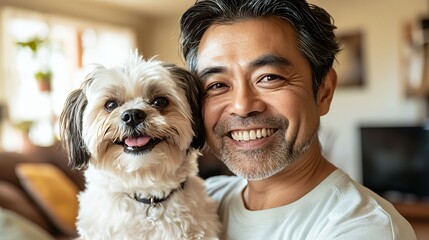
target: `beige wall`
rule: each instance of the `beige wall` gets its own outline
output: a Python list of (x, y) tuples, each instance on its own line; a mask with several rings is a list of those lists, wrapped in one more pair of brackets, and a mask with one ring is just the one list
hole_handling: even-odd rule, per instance
[(157, 56), (161, 60), (177, 64), (183, 66), (183, 62), (178, 48), (179, 40), (179, 15), (175, 15), (167, 18), (161, 18), (157, 19), (155, 18), (149, 19), (148, 31), (145, 33), (149, 36), (141, 36), (147, 40), (146, 45), (140, 47), (143, 49), (145, 57)]
[(73, 1), (67, 0), (0, 0), (0, 6), (11, 6), (38, 11), (46, 13), (56, 14), (60, 14), (65, 16), (76, 17), (92, 20), (101, 21), (114, 24), (118, 24), (137, 27), (144, 22), (139, 14), (119, 10), (119, 9), (93, 3), (84, 3), (74, 0)]

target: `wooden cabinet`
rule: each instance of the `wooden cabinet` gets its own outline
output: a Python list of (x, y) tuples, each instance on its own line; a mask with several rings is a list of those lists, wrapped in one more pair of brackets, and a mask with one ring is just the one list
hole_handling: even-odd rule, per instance
[(416, 233), (418, 240), (429, 240), (429, 202), (420, 202), (422, 203), (416, 202), (418, 203), (395, 203), (394, 205), (397, 210), (408, 220), (413, 227)]

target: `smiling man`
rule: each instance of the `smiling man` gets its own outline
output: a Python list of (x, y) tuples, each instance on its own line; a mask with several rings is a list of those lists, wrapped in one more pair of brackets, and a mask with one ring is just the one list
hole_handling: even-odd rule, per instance
[(203, 101), (203, 112), (207, 143), (216, 156), (221, 159), (236, 176), (230, 177), (224, 176), (211, 178), (207, 182), (208, 191), (219, 203), (218, 211), (225, 228), (221, 239), (415, 239), (415, 235), (409, 223), (385, 200), (351, 179), (348, 175), (330, 163), (322, 154), (318, 133), (320, 117), (328, 113), (338, 79), (332, 65), (339, 48), (333, 31), (335, 27), (326, 11), (303, 0), (199, 0), (181, 17), (181, 50), (190, 69), (198, 74), (206, 91)]

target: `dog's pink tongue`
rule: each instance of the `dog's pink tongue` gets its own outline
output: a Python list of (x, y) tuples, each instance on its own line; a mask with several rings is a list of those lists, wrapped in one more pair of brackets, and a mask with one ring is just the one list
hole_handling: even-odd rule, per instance
[(134, 147), (138, 147), (146, 145), (149, 142), (150, 138), (148, 137), (138, 137), (136, 138), (129, 138), (125, 139), (125, 144), (128, 146)]

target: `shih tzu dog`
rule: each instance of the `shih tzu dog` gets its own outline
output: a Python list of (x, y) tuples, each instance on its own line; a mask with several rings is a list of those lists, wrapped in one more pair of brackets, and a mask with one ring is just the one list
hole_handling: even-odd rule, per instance
[(194, 75), (179, 67), (166, 64), (154, 59), (146, 61), (135, 52), (124, 65), (110, 68), (98, 66), (88, 76), (80, 88), (72, 92), (67, 98), (64, 109), (60, 117), (60, 134), (73, 168), (85, 168), (86, 188), (79, 196), (79, 211), (77, 221), (78, 233), (81, 239), (218, 239), (220, 226), (216, 212), (216, 203), (208, 197), (202, 179), (198, 177), (197, 159), (204, 144), (204, 131), (201, 118), (200, 98), (202, 94), (198, 80)]

